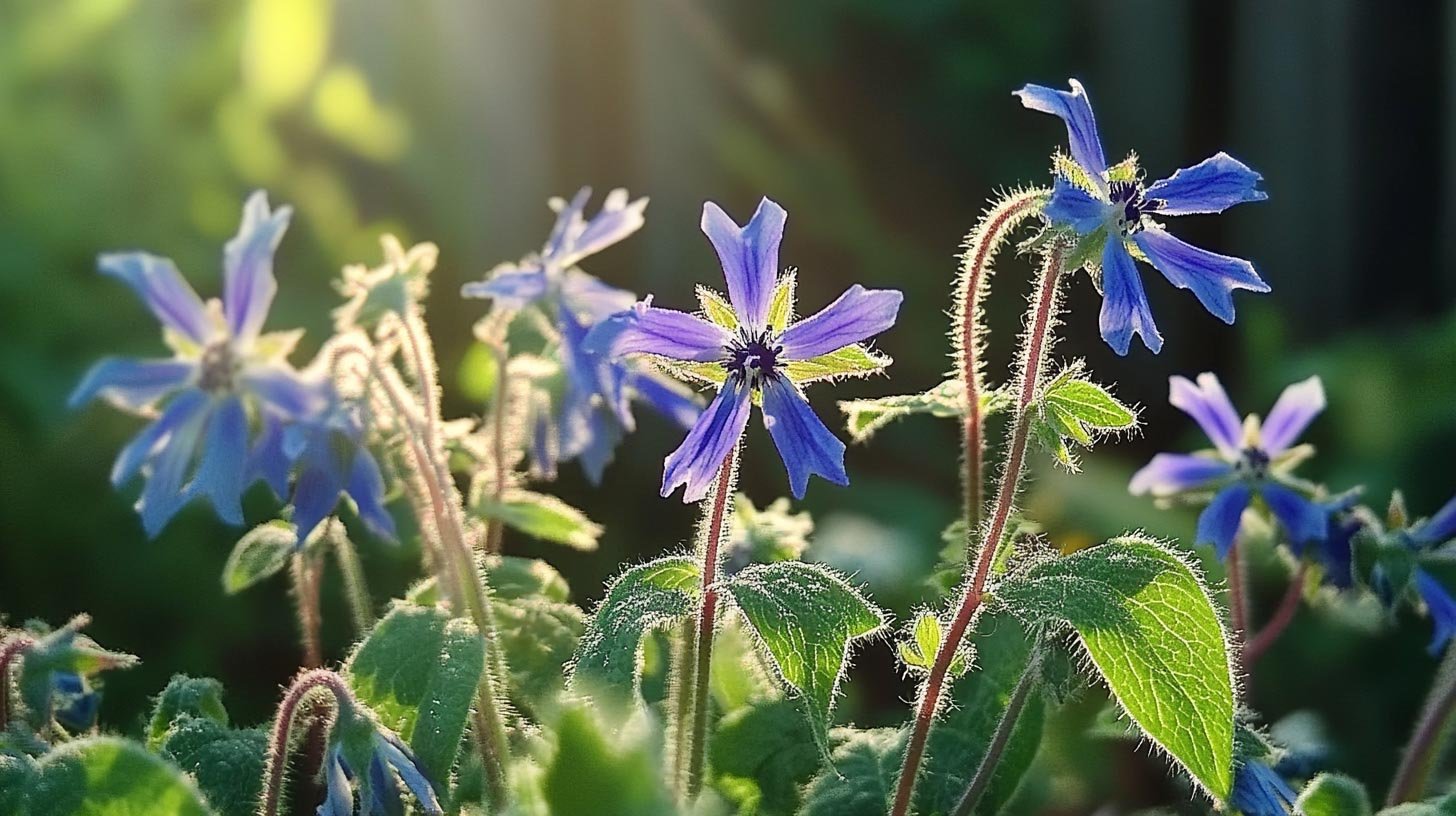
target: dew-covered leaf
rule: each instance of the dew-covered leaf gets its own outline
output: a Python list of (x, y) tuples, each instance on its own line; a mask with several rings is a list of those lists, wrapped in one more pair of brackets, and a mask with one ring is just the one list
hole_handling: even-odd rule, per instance
[(826, 566), (788, 561), (749, 567), (728, 581), (724, 587), (770, 660), (789, 693), (801, 699), (821, 749), (828, 753), (828, 731), (839, 686), (847, 671), (853, 642), (879, 632), (885, 625), (885, 614), (862, 596), (860, 592)]
[(1029, 623), (1065, 622), (1076, 632), (1090, 659), (1117, 701), (1146, 736), (1158, 745), (1217, 801), (1225, 800), (1231, 790), (1234, 734), (1234, 695), (1226, 635), (1208, 592), (1195, 572), (1168, 549), (1149, 539), (1129, 535), (1032, 568), (1023, 574), (1010, 577), (996, 589), (996, 598)]
[(452, 618), (440, 608), (396, 602), (347, 662), (344, 672), (356, 696), (373, 710), (383, 724), (401, 736), (437, 782), (447, 779), (463, 736), (470, 707), (485, 668), (485, 645), (474, 626), (466, 619)]
[(649, 632), (668, 625), (690, 614), (695, 607), (701, 573), (694, 559), (684, 556), (669, 556), (629, 569), (616, 579), (586, 625), (572, 667), (571, 682), (577, 686), (585, 685), (597, 693), (627, 697), (636, 692), (641, 673), (640, 655), (643, 638)]
[(223, 569), (222, 580), (224, 590), (229, 594), (235, 594), (250, 587), (282, 570), (288, 563), (295, 550), (297, 538), (295, 529), (291, 524), (275, 520), (257, 526), (241, 537), (232, 550)]
[(112, 737), (95, 737), (65, 743), (44, 756), (39, 763), (39, 775), (31, 783), (29, 816), (207, 816), (211, 814), (196, 786), (176, 767), (147, 751), (139, 743)]
[(173, 722), (184, 716), (207, 719), (224, 726), (229, 725), (229, 716), (222, 701), (223, 685), (213, 678), (194, 678), (179, 674), (172, 678), (156, 700), (148, 728), (147, 739), (148, 747), (154, 749), (160, 746)]
[(533, 537), (581, 550), (595, 550), (602, 531), (601, 527), (593, 522), (581, 511), (553, 496), (520, 489), (509, 489), (499, 500), (489, 495), (480, 496), (472, 506), (472, 511), (481, 518), (497, 520), (514, 529)]

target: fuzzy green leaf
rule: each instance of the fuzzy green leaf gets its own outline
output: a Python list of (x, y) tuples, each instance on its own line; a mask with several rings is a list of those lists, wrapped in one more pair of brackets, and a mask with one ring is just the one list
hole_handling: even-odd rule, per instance
[(615, 730), (600, 722), (592, 708), (574, 706), (563, 710), (554, 725), (556, 750), (545, 771), (541, 788), (550, 814), (611, 814), (615, 816), (659, 816), (676, 812), (663, 780), (660, 751), (660, 738), (641, 720)]
[[(926, 414), (940, 418), (957, 417), (964, 415), (964, 391), (959, 380), (951, 379), (921, 394), (891, 396), (874, 399), (843, 401), (839, 403), (840, 410), (845, 413), (847, 430), (855, 441), (864, 441), (891, 421), (914, 414)], [(1004, 407), (1008, 402), (998, 390), (982, 395), (982, 410), (987, 415)]]
[(112, 737), (98, 737), (69, 742), (48, 753), (39, 763), (39, 775), (31, 784), (29, 816), (211, 816), (198, 790), (179, 769), (145, 750), (139, 743)]
[(1092, 428), (1103, 429), (1125, 429), (1135, 424), (1137, 414), (1117, 400), (1104, 388), (1085, 379), (1070, 378), (1053, 385), (1044, 396), (1044, 401), (1070, 417)]
[(537, 598), (521, 598), (509, 600), (497, 599), (494, 605), (500, 642), (508, 666), (511, 697), (522, 708), (533, 709), (533, 704), (544, 700), (563, 683), (564, 669), (573, 656), (584, 629), (584, 613), (574, 605)]
[(726, 583), (726, 589), (791, 694), (801, 697), (820, 748), (828, 755), (828, 732), (840, 682), (848, 670), (852, 643), (882, 630), (886, 616), (843, 579), (823, 565), (791, 561), (748, 567)]
[(193, 678), (180, 674), (174, 676), (156, 700), (148, 728), (147, 745), (154, 750), (160, 746), (174, 722), (184, 716), (207, 719), (224, 726), (229, 725), (229, 716), (222, 702), (223, 687), (219, 681), (211, 678)]
[(258, 797), (261, 791), (267, 740), (266, 734), (259, 729), (235, 730), (210, 719), (184, 715), (166, 734), (160, 753), (194, 778), (210, 806), (223, 816), (252, 816), (256, 811)]
[(758, 805), (758, 813), (787, 814), (797, 811), (800, 801), (800, 790), (821, 767), (821, 755), (810, 726), (794, 701), (780, 698), (762, 701), (726, 714), (717, 726), (710, 743), (711, 765), (715, 775), (733, 777), (752, 782), (750, 790)]
[(571, 681), (574, 685), (588, 684), (594, 692), (627, 697), (636, 692), (641, 676), (641, 643), (648, 632), (667, 626), (691, 613), (697, 597), (701, 573), (694, 559), (683, 555), (661, 558), (627, 570), (613, 582), (586, 627), (573, 662)]
[(223, 569), (222, 580), (224, 590), (229, 594), (235, 594), (272, 576), (284, 568), (295, 550), (297, 535), (293, 526), (283, 521), (272, 521), (257, 526), (242, 536), (231, 552)]
[(374, 711), (382, 723), (403, 738), (435, 779), (449, 779), (475, 692), (485, 668), (485, 645), (474, 626), (466, 619), (452, 618), (441, 609), (396, 602), (345, 665), (345, 674), (357, 697)]
[(870, 730), (836, 729), (832, 734), (838, 744), (831, 754), (831, 766), (814, 778), (805, 791), (804, 808), (799, 816), (882, 816), (889, 810), (890, 798), (894, 790), (905, 748), (905, 732), (901, 729), (882, 728)]
[(1309, 816), (1370, 816), (1372, 809), (1368, 794), (1363, 784), (1353, 778), (1339, 774), (1321, 773), (1308, 782), (1297, 800), (1296, 812)]
[(581, 511), (552, 496), (519, 489), (510, 489), (498, 500), (490, 496), (483, 496), (477, 500), (472, 509), (475, 514), (483, 518), (497, 520), (532, 537), (582, 550), (595, 550), (603, 530)]
[(1231, 790), (1234, 734), (1234, 694), (1226, 634), (1207, 590), (1191, 568), (1162, 545), (1142, 537), (1126, 536), (1032, 568), (1023, 574), (1009, 578), (995, 591), (999, 601), (1028, 623), (1066, 622), (1075, 630), (1090, 659), (1117, 700), (1144, 734), (1167, 752), (1215, 801), (1225, 800)]
[(569, 588), (565, 580), (556, 569), (543, 560), (511, 556), (490, 556), (486, 562), (486, 580), (497, 599), (511, 600), (529, 598), (537, 598), (565, 603), (569, 598)]
[(841, 377), (861, 377), (877, 372), (889, 365), (892, 361), (889, 357), (872, 351), (859, 344), (851, 344), (840, 349), (805, 360), (794, 360), (785, 364), (784, 370), (789, 379), (798, 384), (802, 384)]

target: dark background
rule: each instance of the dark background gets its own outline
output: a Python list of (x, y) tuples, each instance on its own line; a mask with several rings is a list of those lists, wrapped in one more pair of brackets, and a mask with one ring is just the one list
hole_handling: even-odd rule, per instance
[[(297, 663), (295, 631), (282, 582), (226, 597), (216, 577), (238, 532), (195, 507), (149, 542), (131, 509), (135, 488), (109, 489), (109, 462), (139, 423), (101, 406), (68, 412), (63, 400), (89, 363), (105, 353), (161, 354), (155, 322), (123, 287), (94, 273), (97, 252), (140, 247), (173, 257), (205, 298), (219, 293), (221, 244), (234, 232), (245, 193), (259, 187), (298, 210), (277, 262), (281, 291), (269, 327), (309, 329), (296, 363), (304, 362), (328, 332), (333, 278), (344, 262), (377, 262), (379, 233), (438, 242), (442, 251), (429, 308), (453, 416), (482, 410), (455, 381), (482, 304), (457, 298), (458, 285), (540, 246), (551, 223), (545, 200), (588, 184), (652, 196), (646, 229), (585, 265), (606, 280), (687, 308), (695, 283), (721, 284), (715, 258), (696, 227), (705, 198), (744, 220), (765, 193), (791, 212), (781, 261), (801, 268), (800, 308), (812, 312), (854, 281), (906, 291), (900, 325), (877, 344), (896, 359), (889, 378), (814, 389), (815, 406), (835, 425), (834, 398), (923, 390), (948, 371), (945, 314), (959, 241), (996, 190), (1046, 179), (1050, 151), (1066, 138), (1057, 120), (1023, 111), (1010, 93), (1028, 81), (1054, 85), (1079, 76), (1093, 99), (1109, 159), (1135, 148), (1153, 179), (1224, 148), (1264, 174), (1270, 201), (1173, 225), (1191, 242), (1254, 260), (1274, 292), (1238, 296), (1239, 325), (1227, 328), (1150, 271), (1143, 273), (1167, 349), (1117, 358), (1096, 337), (1097, 296), (1084, 277), (1074, 281), (1060, 355), (1082, 358), (1126, 400), (1144, 405), (1145, 432), (1086, 456), (1081, 478), (1047, 474), (1030, 501), (1063, 547), (1136, 528), (1187, 538), (1193, 518), (1125, 495), (1126, 477), (1155, 450), (1198, 445), (1196, 429), (1166, 403), (1166, 376), (1217, 370), (1242, 410), (1264, 412), (1287, 382), (1320, 373), (1331, 405), (1309, 436), (1323, 450), (1305, 472), (1340, 489), (1363, 483), (1377, 507), (1400, 486), (1418, 514), (1432, 512), (1455, 488), (1456, 232), (1451, 231), (1456, 163), (1456, 18), (1449, 3), (1284, 2), (826, 2), (424, 2), (261, 0), (238, 4), (0, 0), (0, 611), (57, 622), (89, 610), (99, 641), (142, 656), (143, 666), (108, 682), (107, 724), (131, 730), (172, 671), (225, 678), (238, 720), (262, 722)], [(1430, 624), (1410, 618), (1385, 628), (1369, 609), (1324, 599), (1258, 669), (1251, 700), (1269, 723), (1298, 708), (1316, 711), (1336, 744), (1335, 765), (1382, 785), (1435, 663), (1422, 651)], [(959, 505), (954, 424), (914, 418), (849, 451), (850, 490), (815, 483), (804, 503), (820, 523), (811, 555), (853, 571), (899, 616), (929, 597), (921, 582)], [(663, 423), (646, 418), (596, 491), (569, 468), (558, 490), (609, 528), (599, 553), (556, 551), (512, 538), (508, 550), (550, 557), (588, 605), (620, 564), (676, 547), (691, 533), (692, 509), (656, 496), (661, 459), (679, 440)], [(1096, 700), (1067, 709), (1025, 799), (1026, 810), (1187, 800), (1144, 752), (1075, 738)], [(882, 645), (865, 653), (850, 682), (845, 717), (867, 725), (899, 722), (911, 691)], [(1021, 263), (1004, 260), (991, 306), (993, 379), (1005, 372), (1028, 279)], [(760, 505), (787, 491), (766, 435), (754, 428), (742, 486)], [(414, 575), (414, 553), (368, 542), (363, 556), (377, 592), (398, 592)], [(332, 579), (326, 606), (331, 654), (348, 648), (347, 616)], [(1255, 580), (1262, 615), (1282, 591), (1279, 563), (1265, 558)], [(273, 510), (254, 495), (252, 518)]]

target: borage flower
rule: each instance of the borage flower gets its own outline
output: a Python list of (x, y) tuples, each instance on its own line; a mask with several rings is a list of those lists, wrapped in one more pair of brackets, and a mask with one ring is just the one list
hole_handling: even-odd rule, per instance
[(1270, 766), (1261, 761), (1249, 759), (1242, 762), (1236, 770), (1230, 801), (1234, 809), (1245, 816), (1288, 816), (1294, 812), (1297, 795), (1284, 779)]
[(848, 483), (843, 461), (845, 447), (812, 412), (799, 386), (808, 382), (846, 375), (865, 375), (882, 369), (891, 361), (858, 345), (893, 326), (903, 297), (897, 290), (868, 290), (856, 284), (819, 313), (791, 324), (794, 277), (778, 275), (778, 253), (787, 215), (783, 208), (765, 197), (747, 226), (741, 227), (711, 201), (704, 206), (701, 228), (718, 254), (727, 281), (728, 300), (704, 288), (698, 289), (704, 317), (651, 306), (651, 297), (596, 327), (587, 346), (612, 358), (633, 354), (653, 355), (673, 372), (719, 386), (719, 392), (677, 450), (667, 457), (661, 493), (665, 497), (683, 485), (685, 503), (700, 500), (744, 432), (753, 402), (761, 405), (765, 423), (786, 467), (794, 496), (803, 497), (811, 473), (841, 485)]
[(373, 533), (389, 540), (396, 540), (395, 522), (384, 506), (385, 483), (378, 462), (364, 444), (365, 424), (358, 405), (343, 400), (329, 388), (329, 407), (316, 419), (296, 423), (283, 430), (282, 451), (297, 469), (292, 492), (293, 522), (297, 530), (298, 546), (302, 546), (312, 531), (333, 513), (340, 500), (349, 499), (360, 518)]
[(1432, 517), (1406, 526), (1403, 500), (1396, 498), (1393, 502), (1387, 529), (1382, 529), (1378, 521), (1369, 521), (1369, 534), (1364, 540), (1374, 546), (1368, 557), (1369, 573), (1366, 577), (1371, 587), (1386, 606), (1394, 606), (1404, 598), (1413, 596), (1419, 599), (1432, 621), (1433, 633), (1427, 650), (1435, 656), (1456, 636), (1456, 568), (1456, 498), (1452, 498)]
[(1054, 189), (1043, 213), (1053, 225), (1069, 228), (1081, 238), (1076, 253), (1099, 280), (1103, 296), (1100, 324), (1102, 337), (1119, 354), (1127, 354), (1134, 332), (1154, 354), (1162, 345), (1134, 260), (1135, 256), (1157, 268), (1175, 287), (1192, 290), (1205, 309), (1228, 324), (1233, 322), (1235, 314), (1231, 292), (1237, 288), (1266, 293), (1270, 289), (1248, 261), (1217, 254), (1188, 244), (1167, 233), (1152, 217), (1216, 213), (1241, 203), (1267, 199), (1267, 194), (1255, 188), (1262, 176), (1223, 152), (1145, 187), (1135, 156), (1109, 169), (1088, 97), (1080, 83), (1073, 79), (1070, 93), (1032, 84), (1015, 93), (1026, 108), (1061, 117), (1068, 129), (1071, 162), (1059, 156)]
[[(395, 775), (419, 802), (423, 813), (442, 814), (443, 809), (423, 769), (408, 748), (392, 734), (374, 731), (366, 758), (358, 766), (350, 762), (345, 743), (336, 743), (330, 747), (325, 758), (324, 770), (326, 798), (316, 811), (319, 816), (387, 816), (404, 812)], [(361, 767), (365, 770), (361, 777), (357, 771)]]
[(1178, 375), (1170, 378), (1170, 403), (1192, 416), (1214, 444), (1214, 450), (1192, 454), (1160, 453), (1133, 476), (1129, 488), (1133, 494), (1165, 498), (1179, 494), (1215, 491), (1198, 522), (1197, 543), (1213, 543), (1220, 558), (1226, 557), (1238, 532), (1244, 511), (1256, 497), (1272, 512), (1294, 546), (1325, 537), (1330, 512), (1292, 486), (1291, 469), (1312, 452), (1308, 445), (1294, 445), (1299, 435), (1325, 407), (1325, 394), (1318, 376), (1287, 387), (1263, 423), (1254, 414), (1242, 422), (1215, 374), (1203, 373), (1194, 383)]
[(567, 378), (560, 389), (541, 388), (532, 398), (529, 420), (533, 471), (540, 477), (554, 477), (558, 461), (579, 460), (589, 479), (598, 484), (620, 438), (635, 429), (632, 401), (645, 403), (665, 416), (689, 428), (701, 411), (698, 401), (655, 372), (586, 354), (581, 344), (590, 328), (603, 318), (626, 309), (637, 299), (633, 293), (610, 286), (573, 265), (629, 236), (642, 227), (647, 198), (630, 201), (626, 189), (615, 189), (608, 195), (600, 213), (588, 220), (583, 213), (591, 188), (582, 188), (570, 203), (555, 198), (549, 203), (558, 216), (544, 249), (516, 264), (502, 264), (486, 280), (462, 286), (463, 297), (489, 299), (509, 309), (539, 308), (559, 334), (561, 366)]
[(147, 534), (154, 537), (192, 498), (205, 497), (226, 523), (242, 524), (241, 494), (258, 471), (249, 459), (250, 425), (307, 416), (319, 407), (317, 390), (304, 382), (285, 360), (299, 337), (297, 333), (260, 333), (277, 289), (271, 261), (292, 213), (287, 206), (271, 212), (264, 193), (256, 192), (246, 201), (239, 233), (224, 248), (224, 297), (205, 305), (170, 260), (145, 253), (107, 254), (99, 258), (100, 271), (131, 286), (163, 325), (165, 339), (175, 354), (169, 359), (103, 359), (91, 369), (69, 399), (74, 407), (101, 396), (125, 409), (153, 417), (153, 421), (120, 452), (111, 474), (117, 486), (143, 470), (148, 478), (137, 505)]

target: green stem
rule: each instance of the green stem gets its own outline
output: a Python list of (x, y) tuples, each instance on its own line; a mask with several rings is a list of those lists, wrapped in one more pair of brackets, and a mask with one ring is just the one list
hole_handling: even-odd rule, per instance
[(1248, 662), (1245, 656), (1247, 629), (1249, 619), (1247, 601), (1247, 576), (1242, 557), (1242, 541), (1236, 536), (1230, 549), (1226, 564), (1228, 585), (1228, 592), (1233, 643), (1233, 656), (1237, 673), (1251, 681)]
[(357, 633), (362, 637), (373, 626), (375, 619), (373, 604), (362, 565), (357, 551), (340, 521), (334, 519), (329, 522), (327, 535), (342, 575), (354, 625)]
[[(492, 416), (492, 461), (495, 471), (492, 497), (497, 507), (502, 502), (507, 483), (508, 474), (506, 451), (506, 427), (508, 422), (509, 400), (509, 347), (502, 343), (493, 348), (497, 362), (496, 392), (494, 410)], [(503, 545), (504, 526), (499, 519), (492, 518), (487, 521), (485, 552), (495, 554), (500, 553)]]
[(319, 606), (319, 582), (316, 568), (311, 559), (304, 551), (295, 552), (291, 561), (291, 573), (295, 603), (304, 653), (303, 666), (310, 669), (320, 667), (323, 661), (320, 635), (321, 617)]
[(704, 502), (705, 512), (702, 543), (701, 594), (695, 645), (695, 663), (692, 678), (692, 726), (687, 747), (689, 762), (686, 780), (687, 799), (694, 799), (702, 788), (707, 749), (707, 735), (709, 714), (710, 670), (717, 611), (717, 575), (719, 567), (721, 543), (726, 536), (737, 467), (738, 449), (736, 445), (720, 467), (715, 486)]
[(1290, 581), (1276, 611), (1262, 628), (1246, 641), (1244, 648), (1244, 661), (1250, 669), (1283, 634), (1298, 612), (1303, 595), (1309, 562), (1301, 561)]
[(930, 731), (938, 714), (949, 669), (983, 601), (992, 563), (1010, 521), (1024, 466), (1033, 404), (1044, 372), (1046, 356), (1053, 342), (1058, 304), (1058, 284), (1061, 277), (1065, 248), (1061, 243), (1055, 243), (1048, 249), (1038, 281), (1038, 292), (1032, 301), (1022, 342), (1020, 390), (1005, 452), (1005, 461), (992, 514), (985, 524), (974, 569), (968, 576), (960, 598), (959, 607), (921, 691), (891, 810), (891, 816), (905, 816), (909, 811)]
[(1019, 717), (1040, 679), (1040, 669), (1043, 656), (1042, 645), (1038, 643), (1033, 645), (1033, 654), (1022, 676), (1015, 687), (989, 744), (964, 794), (953, 812), (953, 816), (971, 816), (994, 777), (997, 766), (1015, 729)]
[(695, 634), (696, 620), (685, 620), (678, 629), (671, 690), (671, 707), (672, 759), (668, 772), (674, 789), (685, 799), (686, 795), (687, 756), (693, 719), (694, 667), (696, 643)]
[(1393, 781), (1386, 799), (1386, 806), (1391, 807), (1418, 799), (1423, 795), (1429, 777), (1442, 753), (1448, 740), (1453, 712), (1456, 708), (1456, 648), (1448, 647), (1434, 677), (1419, 720)]

